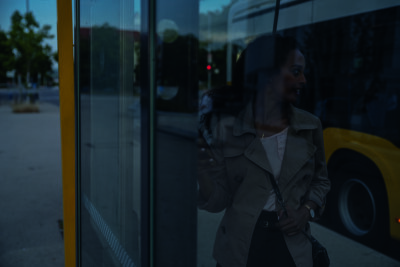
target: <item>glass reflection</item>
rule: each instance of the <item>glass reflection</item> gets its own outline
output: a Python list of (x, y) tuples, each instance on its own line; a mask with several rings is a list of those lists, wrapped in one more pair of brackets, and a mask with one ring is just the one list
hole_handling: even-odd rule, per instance
[[(343, 2), (344, 9), (335, 9), (332, 1), (281, 1), (278, 23), (279, 35), (296, 37), (306, 61), (306, 67), (303, 71), (307, 81), (297, 98), (295, 106), (316, 115), (321, 120), (326, 149), (325, 154), (333, 189), (328, 194), (326, 210), (319, 223), (352, 239), (398, 259), (395, 252), (399, 248), (400, 226), (396, 221), (399, 213), (399, 200), (394, 188), (399, 188), (397, 175), (400, 171), (397, 164), (400, 154), (398, 146), (399, 129), (396, 120), (399, 110), (396, 87), (399, 51), (398, 32), (398, 4), (368, 1), (359, 6)], [(235, 84), (260, 82), (267, 77), (251, 75), (241, 82), (235, 66), (246, 47), (261, 35), (271, 34), (274, 15), (274, 1), (234, 1), (227, 3), (218, 2), (218, 9), (204, 11), (208, 1), (200, 1), (198, 74), (199, 80), (199, 107), (200, 127), (199, 176), (206, 175), (210, 157), (206, 152), (213, 140), (218, 125), (228, 116), (236, 118), (247, 102), (253, 97), (251, 91), (237, 90)], [(221, 220), (222, 212), (212, 214), (199, 210), (198, 215), (198, 265), (214, 266), (215, 262), (211, 257), (215, 233), (219, 233), (218, 225)], [(332, 249), (340, 251), (340, 241), (329, 240)], [(257, 54), (258, 59), (263, 62), (263, 55)], [(228, 154), (233, 158), (239, 155)], [(356, 252), (352, 249), (349, 254)]]
[(196, 266), (196, 184), (196, 180), (191, 178), (196, 176), (196, 149), (197, 108), (198, 103), (197, 64), (198, 34), (198, 0), (178, 0), (173, 3), (166, 1), (156, 1), (155, 12), (156, 37), (155, 50), (156, 63), (155, 74), (155, 111), (156, 123), (154, 131), (155, 144), (155, 177), (154, 188), (155, 192), (154, 205), (154, 225), (155, 229), (154, 238), (155, 250), (153, 258), (155, 266)]
[(285, 266), (312, 265), (311, 244), (309, 240), (310, 230), (308, 222), (316, 219), (324, 210), (326, 195), (330, 188), (330, 184), (327, 174), (321, 124), (315, 116), (293, 107), (306, 83), (304, 74), (305, 59), (293, 38), (276, 35), (258, 37), (244, 50), (236, 64), (235, 78), (231, 90), (226, 90), (223, 96), (224, 102), (228, 108), (230, 91), (242, 91), (243, 107), (235, 110), (235, 114), (225, 110), (216, 114), (212, 111), (205, 116), (218, 116), (214, 125), (202, 126), (207, 129), (205, 138), (199, 137), (203, 144), (200, 153), (199, 198), (200, 208), (213, 212), (225, 211), (216, 236), (213, 254), (218, 263), (224, 266), (231, 266), (238, 263), (243, 266), (256, 266), (272, 264), (281, 264)]
[(139, 92), (135, 75), (138, 67), (138, 52), (137, 46), (139, 33), (135, 28), (133, 1), (80, 1), (79, 58), (79, 67), (78, 82), (80, 106), (80, 160), (79, 179), (81, 192), (80, 215), (80, 261), (83, 266), (140, 266), (139, 232), (140, 210), (140, 117)]
[[(321, 120), (326, 150), (325, 154), (332, 182), (332, 190), (328, 195), (326, 211), (320, 222), (358, 241), (371, 246), (400, 238), (400, 229), (395, 220), (398, 216), (398, 194), (399, 126), (395, 122), (399, 112), (397, 82), (399, 47), (398, 35), (399, 8), (385, 2), (368, 1), (336, 10), (329, 1), (282, 1), (278, 26), (280, 36), (294, 36), (302, 50), (306, 67), (285, 69), (294, 77), (298, 71), (306, 78), (303, 85), (282, 91), (282, 83), (290, 81), (270, 71), (275, 50), (272, 46), (253, 53), (243, 52), (261, 36), (270, 36), (274, 17), (274, 1), (199, 1), (195, 0), (155, 1), (155, 42), (148, 44), (153, 50), (139, 62), (140, 49), (146, 49), (139, 42), (139, 34), (134, 24), (141, 16), (132, 9), (133, 1), (81, 1), (79, 85), (80, 97), (82, 215), (82, 260), (85, 266), (118, 266), (128, 262), (140, 266), (140, 197), (150, 192), (140, 192), (140, 155), (153, 155), (153, 151), (140, 151), (143, 138), (151, 139), (154, 150), (154, 182), (151, 193), (154, 217), (151, 240), (155, 265), (193, 266), (214, 266), (213, 249), (216, 234), (222, 235), (236, 226), (226, 226), (223, 212), (210, 213), (196, 208), (197, 189), (205, 186), (194, 177), (212, 177), (225, 168), (217, 158), (222, 155), (230, 165), (239, 168), (245, 154), (236, 143), (227, 145), (223, 155), (217, 137), (222, 123), (232, 128), (238, 118), (246, 122), (259, 149), (267, 137), (282, 133), (286, 138), (283, 160), (290, 155), (294, 161), (304, 159), (303, 152), (286, 153), (290, 146), (293, 111), (285, 102), (314, 114)], [(239, 216), (232, 212), (241, 198), (247, 201), (257, 196), (257, 189), (250, 195), (241, 194), (241, 184), (247, 184), (245, 177), (254, 177), (243, 170), (226, 169), (232, 179), (228, 190), (237, 189), (227, 201), (227, 216), (245, 218), (258, 213), (246, 206), (247, 215)], [(141, 92), (146, 89), (146, 96), (154, 97), (155, 106), (149, 106), (149, 114), (155, 118), (154, 125), (146, 121), (152, 133), (140, 139), (141, 112)], [(329, 186), (322, 171), (323, 180), (319, 198), (314, 200), (316, 207), (301, 198), (290, 207), (295, 210), (306, 203), (316, 214), (324, 207), (321, 200)], [(316, 180), (315, 175), (301, 169), (296, 176), (304, 175), (304, 182), (292, 182), (300, 191)], [(147, 77), (153, 77), (154, 88), (142, 88), (138, 85)], [(228, 261), (217, 248), (216, 257), (224, 267)], [(260, 157), (266, 162), (270, 161), (266, 151), (261, 150)], [(316, 144), (318, 156), (308, 152), (321, 160), (321, 144)], [(315, 164), (324, 169), (323, 163), (310, 160), (305, 165)], [(151, 62), (149, 68), (139, 72), (145, 61)], [(273, 198), (272, 186), (267, 188), (268, 200)], [(395, 247), (385, 245), (378, 248), (386, 252)], [(307, 250), (310, 245), (302, 238), (298, 238)], [(236, 233), (249, 232), (247, 224)], [(253, 121), (244, 119), (248, 110)], [(226, 242), (226, 248), (238, 242)], [(301, 257), (292, 257), (294, 261), (302, 261)], [(289, 252), (293, 249), (284, 240)], [(218, 247), (224, 239), (217, 238)], [(284, 195), (292, 192), (289, 186)], [(276, 202), (265, 210), (273, 209)], [(283, 167), (282, 173), (291, 168)]]

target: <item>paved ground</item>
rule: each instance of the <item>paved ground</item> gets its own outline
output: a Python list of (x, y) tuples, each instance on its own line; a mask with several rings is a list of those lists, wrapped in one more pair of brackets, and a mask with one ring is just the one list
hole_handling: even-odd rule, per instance
[[(40, 113), (31, 113), (13, 114), (10, 105), (0, 104), (0, 227), (0, 267), (51, 267), (64, 266), (63, 240), (60, 231), (59, 222), (62, 218), (62, 192), (59, 117), (59, 110), (56, 105), (41, 103), (39, 107)], [(318, 225), (313, 225), (313, 233), (328, 249), (331, 259), (332, 267), (338, 266), (391, 267), (400, 266), (399, 262), (341, 236)], [(215, 236), (215, 230), (220, 219), (220, 214), (213, 215), (199, 211), (199, 242), (198, 252), (199, 260), (198, 266), (215, 266), (215, 262), (211, 258), (212, 243)]]
[[(400, 267), (400, 262), (340, 235), (330, 230), (315, 223), (312, 223), (311, 227), (313, 236), (323, 244), (327, 248), (331, 262), (331, 267)], [(212, 267), (216, 265), (215, 261), (211, 258), (214, 238), (217, 227), (222, 217), (222, 213), (213, 214), (203, 211), (199, 211), (198, 215), (198, 255), (200, 255), (198, 259), (198, 267)]]
[(62, 206), (62, 186), (60, 144), (59, 111), (58, 106), (43, 103), (39, 105), (40, 113), (29, 113), (15, 114), (9, 105), (0, 105), (0, 219), (0, 267), (30, 267), (34, 266), (49, 267), (64, 266), (64, 250), (63, 241), (59, 225), (59, 221), (63, 219)]

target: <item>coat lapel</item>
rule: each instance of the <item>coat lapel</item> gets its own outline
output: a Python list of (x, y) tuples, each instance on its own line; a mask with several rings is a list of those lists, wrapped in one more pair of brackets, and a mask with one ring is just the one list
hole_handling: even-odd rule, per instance
[(254, 127), (254, 122), (253, 118), (252, 105), (250, 104), (246, 106), (246, 107), (243, 113), (240, 114), (238, 119), (235, 122), (233, 133), (233, 135), (239, 137), (244, 138), (246, 144), (248, 144), (244, 151), (244, 155), (252, 162), (258, 166), (272, 174), (272, 169), (269, 163), (266, 153), (262, 144), (260, 140), (255, 137), (256, 133)]
[(250, 144), (246, 149), (244, 153), (245, 156), (251, 161), (263, 169), (267, 171), (272, 174), (272, 169), (269, 162), (265, 151), (261, 142), (258, 138), (254, 138), (252, 142)]
[[(308, 162), (315, 152), (316, 148), (312, 142), (308, 142), (306, 138), (300, 136), (299, 131), (314, 129), (318, 126), (306, 116), (303, 114), (304, 112), (292, 106), (291, 111), (292, 117), (287, 137), (286, 146), (281, 168), (280, 176), (278, 179), (280, 188), (283, 190), (293, 177), (302, 167), (307, 162)], [(255, 133), (252, 109), (252, 105), (248, 105), (244, 111), (235, 122), (233, 131), (233, 135), (237, 137), (243, 137), (244, 134), (251, 133), (250, 141), (247, 138), (245, 143), (249, 144), (245, 149), (244, 155), (252, 162), (261, 168), (273, 175), (272, 169), (261, 141), (255, 137)]]

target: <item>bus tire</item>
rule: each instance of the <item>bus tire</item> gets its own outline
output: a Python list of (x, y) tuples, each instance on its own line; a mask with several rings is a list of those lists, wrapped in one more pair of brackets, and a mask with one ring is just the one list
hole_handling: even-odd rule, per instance
[(335, 230), (353, 239), (371, 246), (376, 245), (379, 240), (385, 240), (389, 235), (389, 221), (387, 196), (385, 186), (381, 175), (367, 169), (359, 165), (357, 166), (353, 165), (352, 167), (344, 167), (335, 172), (331, 178), (332, 182), (332, 194), (331, 199), (329, 199), (331, 207), (329, 216), (332, 220)]

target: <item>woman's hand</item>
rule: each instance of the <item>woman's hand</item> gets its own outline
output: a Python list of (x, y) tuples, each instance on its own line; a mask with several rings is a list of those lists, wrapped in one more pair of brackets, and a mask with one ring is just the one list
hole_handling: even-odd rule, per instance
[(214, 190), (214, 182), (211, 176), (209, 175), (208, 170), (215, 165), (215, 161), (214, 161), (212, 153), (209, 146), (203, 137), (199, 134), (198, 143), (198, 159), (197, 163), (198, 167), (198, 172), (197, 179), (198, 183), (199, 191), (204, 200), (208, 201)]
[(286, 207), (287, 212), (287, 216), (282, 209), (278, 213), (279, 219), (278, 226), (282, 231), (283, 232), (289, 236), (292, 236), (297, 234), (301, 232), (305, 227), (310, 218), (309, 210), (306, 207), (302, 206), (297, 210), (295, 210), (289, 207)]

